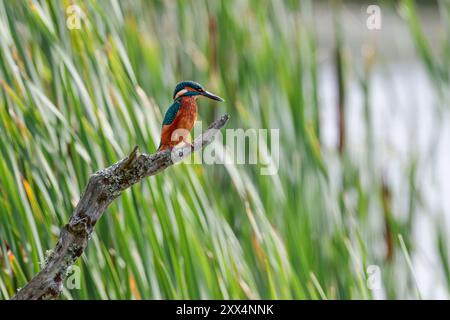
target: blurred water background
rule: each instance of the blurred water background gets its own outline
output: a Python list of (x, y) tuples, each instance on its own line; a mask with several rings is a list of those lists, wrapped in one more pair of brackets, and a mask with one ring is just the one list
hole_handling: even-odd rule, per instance
[[(450, 129), (448, 115), (448, 87), (443, 95), (435, 88), (426, 68), (418, 57), (415, 44), (407, 25), (401, 18), (404, 13), (401, 8), (395, 11), (382, 10), (382, 26), (378, 31), (360, 27), (368, 18), (367, 8), (372, 2), (346, 2), (342, 8), (340, 24), (345, 40), (345, 53), (349, 60), (357, 62), (348, 68), (362, 69), (365, 64), (379, 61), (371, 68), (368, 89), (361, 84), (358, 74), (365, 71), (358, 70), (349, 76), (346, 95), (348, 130), (347, 136), (352, 159), (363, 167), (378, 173), (385, 182), (389, 183), (393, 200), (393, 212), (400, 215), (408, 210), (409, 166), (415, 166), (417, 183), (421, 194), (414, 223), (414, 245), (417, 251), (412, 256), (413, 266), (416, 271), (418, 286), (426, 297), (448, 299), (442, 275), (438, 271), (440, 262), (438, 249), (435, 245), (436, 236), (435, 229), (438, 224), (447, 234), (450, 210), (450, 169)], [(325, 3), (316, 4), (315, 24), (319, 40), (320, 86), (320, 97), (323, 108), (321, 114), (323, 122), (322, 141), (331, 151), (338, 144), (337, 103), (339, 97), (333, 54), (336, 35), (332, 32), (334, 15)], [(438, 54), (443, 49), (442, 20), (437, 3), (422, 2), (418, 10), (424, 33), (433, 53)], [(365, 104), (369, 108), (372, 135), (367, 133)], [(366, 89), (370, 94), (365, 98)], [(367, 153), (367, 147), (372, 151)]]

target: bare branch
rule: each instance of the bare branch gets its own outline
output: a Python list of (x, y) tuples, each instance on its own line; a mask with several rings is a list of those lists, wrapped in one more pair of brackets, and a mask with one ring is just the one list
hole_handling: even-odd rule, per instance
[(212, 123), (205, 132), (194, 141), (194, 151), (190, 146), (174, 148), (171, 153), (168, 149), (151, 155), (140, 154), (136, 146), (128, 157), (105, 169), (98, 171), (90, 177), (87, 186), (68, 223), (62, 228), (56, 245), (47, 259), (46, 263), (42, 270), (23, 288), (12, 298), (16, 300), (31, 299), (53, 299), (58, 297), (62, 290), (64, 281), (69, 267), (81, 256), (86, 247), (95, 225), (111, 202), (119, 196), (121, 192), (147, 177), (156, 174), (187, 157), (193, 152), (201, 149), (211, 142), (218, 131), (225, 125), (229, 118), (227, 114), (222, 116)]

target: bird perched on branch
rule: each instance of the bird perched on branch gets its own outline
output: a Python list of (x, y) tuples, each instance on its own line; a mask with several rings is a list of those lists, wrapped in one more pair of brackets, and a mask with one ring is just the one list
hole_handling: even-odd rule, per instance
[(188, 135), (192, 129), (197, 118), (197, 98), (203, 96), (218, 101), (224, 101), (222, 98), (203, 89), (201, 85), (192, 81), (182, 81), (176, 85), (173, 95), (174, 103), (167, 109), (162, 126), (161, 141), (158, 150), (159, 152), (168, 148), (171, 150), (173, 147), (182, 142), (190, 144), (193, 149), (193, 145), (186, 140)]

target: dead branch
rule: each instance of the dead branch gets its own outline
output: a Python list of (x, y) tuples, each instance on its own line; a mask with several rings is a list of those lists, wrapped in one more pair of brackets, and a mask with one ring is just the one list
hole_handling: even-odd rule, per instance
[(78, 204), (75, 208), (68, 224), (62, 228), (56, 245), (46, 260), (45, 266), (32, 280), (12, 298), (16, 300), (31, 299), (54, 299), (59, 296), (63, 288), (63, 283), (69, 267), (82, 255), (85, 249), (96, 224), (111, 202), (118, 197), (121, 193), (146, 177), (157, 174), (174, 164), (186, 158), (194, 151), (200, 150), (212, 141), (217, 131), (223, 127), (229, 119), (229, 115), (225, 114), (213, 122), (204, 133), (194, 141), (194, 147), (192, 151), (191, 146), (175, 148), (171, 151), (167, 150), (150, 155), (146, 154), (140, 154), (136, 146), (130, 155), (111, 166), (95, 173), (91, 176)]

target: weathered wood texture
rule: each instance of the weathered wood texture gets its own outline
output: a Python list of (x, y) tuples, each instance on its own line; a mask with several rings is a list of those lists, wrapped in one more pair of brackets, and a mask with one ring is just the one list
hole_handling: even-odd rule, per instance
[(68, 269), (83, 253), (96, 224), (111, 202), (119, 196), (123, 190), (129, 188), (146, 177), (157, 174), (175, 163), (185, 159), (194, 151), (201, 149), (212, 141), (218, 130), (224, 126), (229, 119), (229, 115), (223, 115), (211, 124), (206, 131), (193, 142), (194, 148), (190, 146), (176, 148), (171, 151), (167, 150), (150, 155), (139, 153), (136, 146), (130, 155), (115, 164), (92, 175), (67, 225), (62, 228), (56, 245), (49, 255), (43, 268), (32, 280), (12, 298), (17, 300), (28, 299), (55, 299), (60, 295)]

